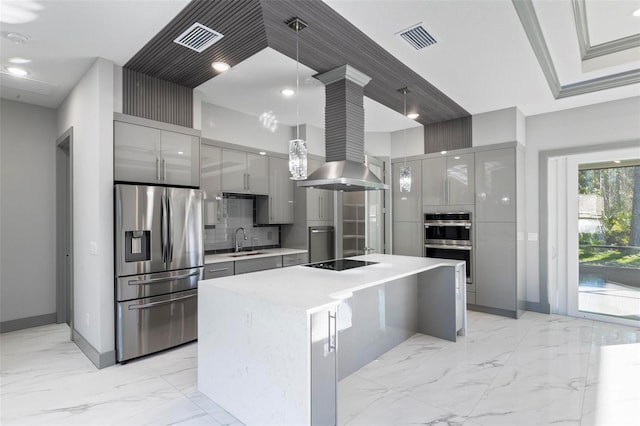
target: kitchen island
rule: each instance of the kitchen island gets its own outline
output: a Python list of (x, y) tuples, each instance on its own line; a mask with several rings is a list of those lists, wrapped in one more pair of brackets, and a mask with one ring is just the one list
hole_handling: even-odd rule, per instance
[(465, 262), (414, 257), (372, 254), (350, 258), (377, 263), (354, 269), (338, 271), (311, 268), (303, 265), (199, 282), (198, 309), (198, 389), (246, 424), (335, 424), (337, 409), (336, 383), (417, 332), (455, 341), (466, 329)]

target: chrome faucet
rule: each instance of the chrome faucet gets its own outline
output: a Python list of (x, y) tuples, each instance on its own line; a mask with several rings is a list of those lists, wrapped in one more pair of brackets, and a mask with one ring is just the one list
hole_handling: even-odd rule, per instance
[(243, 234), (244, 240), (248, 240), (248, 238), (245, 231), (243, 227), (240, 227), (236, 229), (235, 234), (235, 251), (236, 253), (240, 251), (242, 248), (242, 243), (238, 241), (238, 231), (240, 231), (241, 230)]

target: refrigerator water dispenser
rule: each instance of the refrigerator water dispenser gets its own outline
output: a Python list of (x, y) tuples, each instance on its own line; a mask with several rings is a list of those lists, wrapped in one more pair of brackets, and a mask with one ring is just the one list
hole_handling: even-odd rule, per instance
[(125, 262), (130, 262), (149, 261), (151, 256), (150, 243), (150, 231), (125, 231)]

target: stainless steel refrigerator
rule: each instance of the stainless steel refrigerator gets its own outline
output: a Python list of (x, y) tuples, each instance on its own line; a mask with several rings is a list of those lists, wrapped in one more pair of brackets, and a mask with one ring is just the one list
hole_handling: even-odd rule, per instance
[(115, 186), (115, 286), (116, 308), (116, 341), (117, 361), (121, 362), (197, 339), (197, 285), (203, 274), (202, 191), (194, 189), (120, 184)]

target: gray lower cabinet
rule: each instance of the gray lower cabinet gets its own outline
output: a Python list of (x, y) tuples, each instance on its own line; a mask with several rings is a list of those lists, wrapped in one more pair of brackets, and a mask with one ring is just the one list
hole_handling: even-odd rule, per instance
[(297, 253), (295, 254), (282, 255), (282, 267), (285, 267), (298, 265), (308, 263), (308, 253)]
[(476, 223), (476, 269), (475, 284), (476, 288), (475, 301), (477, 305), (509, 311), (517, 311), (516, 260), (516, 223)]
[(271, 256), (267, 257), (252, 259), (244, 259), (240, 261), (235, 261), (235, 275), (271, 269), (278, 268), (282, 267), (282, 256)]
[(311, 382), (311, 425), (337, 425), (337, 342), (337, 307), (331, 307), (311, 314), (310, 322), (311, 330), (310, 336)]
[(419, 256), (423, 256), (423, 233), (424, 225), (420, 222), (403, 222), (393, 221), (393, 254), (398, 255)]
[(209, 264), (205, 264), (204, 271), (204, 279), (210, 279), (222, 277), (231, 276), (235, 274), (234, 264), (233, 260), (228, 262), (225, 262)]

